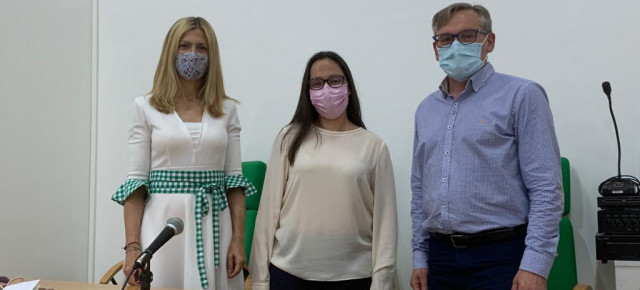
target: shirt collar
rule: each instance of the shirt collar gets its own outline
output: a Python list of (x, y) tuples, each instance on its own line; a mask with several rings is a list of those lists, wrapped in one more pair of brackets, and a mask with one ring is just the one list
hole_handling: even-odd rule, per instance
[[(482, 88), (488, 79), (493, 75), (495, 71), (491, 63), (486, 63), (483, 67), (470, 78), (466, 86), (469, 87), (470, 82), (472, 89), (476, 92)], [(443, 92), (442, 97), (446, 99), (450, 95), (448, 77), (445, 77), (438, 88)]]

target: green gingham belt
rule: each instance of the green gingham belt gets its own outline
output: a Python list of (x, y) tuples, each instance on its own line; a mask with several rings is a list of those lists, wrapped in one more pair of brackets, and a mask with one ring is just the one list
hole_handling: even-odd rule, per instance
[(195, 205), (196, 239), (197, 261), (201, 284), (204, 289), (208, 288), (208, 282), (205, 267), (205, 260), (202, 233), (202, 217), (208, 215), (210, 207), (206, 195), (210, 193), (212, 201), (212, 210), (215, 266), (215, 268), (219, 268), (220, 262), (220, 241), (219, 218), (218, 213), (226, 209), (228, 205), (225, 190), (225, 175), (223, 171), (172, 171), (159, 170), (150, 172), (149, 194), (196, 194)]

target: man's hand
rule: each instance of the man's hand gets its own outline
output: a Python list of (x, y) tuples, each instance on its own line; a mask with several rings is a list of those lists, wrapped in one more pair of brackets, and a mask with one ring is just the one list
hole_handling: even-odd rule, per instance
[(518, 270), (513, 282), (511, 290), (547, 290), (547, 280), (539, 275), (523, 270)]
[(414, 269), (411, 277), (410, 284), (413, 290), (427, 290), (427, 278), (428, 270), (424, 268), (420, 268), (418, 269)]

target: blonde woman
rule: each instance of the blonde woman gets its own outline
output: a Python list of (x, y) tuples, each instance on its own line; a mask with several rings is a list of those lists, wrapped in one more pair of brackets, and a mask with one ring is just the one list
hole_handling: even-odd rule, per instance
[[(244, 226), (245, 196), (255, 192), (255, 188), (241, 175), (240, 126), (234, 101), (224, 93), (217, 41), (213, 29), (205, 19), (198, 17), (187, 17), (179, 20), (172, 26), (166, 37), (150, 94), (135, 99), (133, 111), (133, 124), (129, 132), (130, 166), (127, 180), (111, 198), (124, 206), (125, 242), (126, 255), (124, 273), (129, 274), (135, 260), (162, 230), (169, 217), (180, 217), (184, 223), (184, 233), (176, 236), (153, 255), (152, 266), (154, 286), (195, 289), (243, 289), (243, 276), (239, 275), (245, 260), (244, 245)], [(138, 285), (137, 272), (128, 283)]]

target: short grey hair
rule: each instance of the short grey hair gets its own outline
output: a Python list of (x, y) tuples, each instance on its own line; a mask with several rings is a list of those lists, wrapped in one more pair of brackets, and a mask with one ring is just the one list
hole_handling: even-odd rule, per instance
[(432, 27), (434, 34), (437, 34), (437, 31), (448, 23), (451, 19), (455, 12), (466, 10), (473, 10), (479, 15), (479, 19), (481, 27), (488, 32), (492, 32), (492, 23), (489, 11), (485, 7), (481, 5), (473, 5), (466, 3), (454, 3), (436, 13), (433, 18), (432, 23)]

